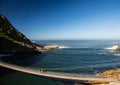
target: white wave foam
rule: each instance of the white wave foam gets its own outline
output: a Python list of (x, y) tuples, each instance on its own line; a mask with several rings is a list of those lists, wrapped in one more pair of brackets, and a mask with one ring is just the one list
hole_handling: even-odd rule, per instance
[(100, 53), (96, 53), (100, 55), (104, 54), (104, 55), (108, 53), (102, 52)]
[[(74, 47), (62, 46), (57, 46), (61, 49), (67, 48), (78, 49), (89, 49), (89, 47)], [(90, 49), (92, 49), (91, 47)]]
[(118, 46), (116, 45), (111, 47), (105, 48), (107, 50), (114, 50), (118, 48)]
[(69, 48), (71, 47), (66, 46), (56, 45), (52, 45), (50, 46), (57, 47), (60, 49)]
[(71, 47), (65, 46), (59, 46), (58, 45), (59, 49), (69, 48)]
[(120, 54), (113, 54), (116, 56), (120, 56)]

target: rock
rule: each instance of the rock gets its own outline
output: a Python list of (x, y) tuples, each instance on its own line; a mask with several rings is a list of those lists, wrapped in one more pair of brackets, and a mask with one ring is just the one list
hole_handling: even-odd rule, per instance
[(23, 52), (34, 52), (34, 49), (33, 48), (29, 48), (25, 46), (22, 46), (16, 43), (14, 43), (11, 41), (0, 37), (0, 53), (16, 53), (20, 52), (18, 53)]
[(100, 73), (101, 76), (108, 78), (113, 78), (117, 80), (119, 79), (120, 71), (120, 69), (112, 69), (114, 70), (110, 70)]
[(44, 46), (43, 49), (46, 50), (51, 50), (58, 49), (60, 47), (58, 46)]
[(94, 85), (110, 85), (108, 84), (91, 84)]
[(116, 52), (120, 52), (120, 46), (118, 46), (115, 50)]
[(120, 85), (120, 82), (110, 82), (109, 85)]
[(109, 83), (76, 83), (73, 85), (109, 85)]

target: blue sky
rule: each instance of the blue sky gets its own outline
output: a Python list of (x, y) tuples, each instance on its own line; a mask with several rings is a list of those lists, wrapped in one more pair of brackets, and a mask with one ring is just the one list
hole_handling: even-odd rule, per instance
[(0, 13), (4, 14), (10, 21), (16, 29), (17, 29), (26, 35), (28, 38), (33, 39), (40, 39), (38, 40), (45, 39), (120, 39), (120, 0), (0, 0)]

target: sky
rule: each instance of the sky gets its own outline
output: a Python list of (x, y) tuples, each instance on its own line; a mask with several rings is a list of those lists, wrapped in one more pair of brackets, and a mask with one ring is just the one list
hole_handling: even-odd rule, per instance
[(24, 34), (29, 38), (35, 40), (60, 39), (120, 39), (120, 0), (0, 0), (0, 13), (1, 13), (7, 17), (14, 27)]

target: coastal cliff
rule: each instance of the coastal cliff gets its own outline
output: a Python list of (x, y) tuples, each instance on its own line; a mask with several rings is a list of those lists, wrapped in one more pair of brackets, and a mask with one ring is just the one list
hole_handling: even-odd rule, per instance
[(59, 47), (50, 46), (52, 47), (47, 47), (41, 46), (37, 44), (33, 43), (23, 34), (16, 29), (15, 28), (8, 20), (4, 15), (0, 14), (0, 53), (16, 53), (31, 52), (42, 52), (44, 50), (50, 50), (58, 48)]

